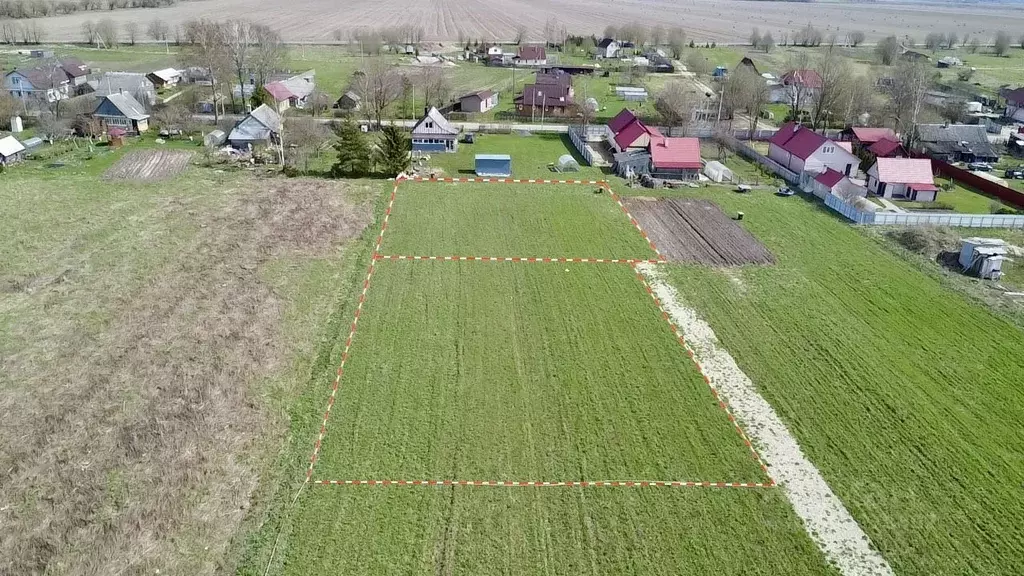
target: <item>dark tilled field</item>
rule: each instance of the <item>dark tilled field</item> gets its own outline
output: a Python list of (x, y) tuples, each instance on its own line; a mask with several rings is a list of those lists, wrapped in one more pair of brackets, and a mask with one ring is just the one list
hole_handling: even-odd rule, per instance
[(746, 264), (774, 264), (774, 256), (757, 239), (731, 219), (715, 204), (709, 201), (677, 198), (667, 199), (646, 199), (632, 198), (623, 200), (630, 211), (639, 222), (666, 259), (678, 262), (693, 262), (717, 266), (730, 266)]

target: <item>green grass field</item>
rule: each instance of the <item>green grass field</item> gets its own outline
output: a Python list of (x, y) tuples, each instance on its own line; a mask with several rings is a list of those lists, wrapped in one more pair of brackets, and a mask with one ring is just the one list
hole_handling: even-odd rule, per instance
[[(603, 179), (607, 176), (599, 168), (587, 166), (575, 150), (567, 134), (546, 134), (524, 135), (514, 134), (478, 134), (474, 144), (459, 144), (458, 152), (434, 154), (430, 156), (429, 166), (442, 169), (447, 176), (474, 176), (474, 155), (479, 154), (509, 154), (513, 157), (512, 166), (512, 174), (514, 178), (577, 179)], [(551, 170), (550, 165), (555, 163), (564, 154), (571, 154), (580, 165), (580, 171), (561, 174)]]
[(398, 261), (379, 262), (341, 389), (314, 477), (324, 479), (476, 479), (556, 481), (614, 479), (665, 479), (760, 482), (767, 480), (630, 268), (624, 265)]
[(672, 279), (685, 300), (710, 321), (722, 343), (784, 419), (802, 447), (899, 575), (1013, 574), (1024, 555), (1024, 498), (1019, 497), (1024, 478), (1024, 429), (1018, 414), (1024, 395), (1019, 383), (1024, 369), (1024, 334), (1008, 323), (942, 286), (938, 279), (918, 271), (817, 204), (797, 197), (784, 199), (765, 195), (686, 191), (716, 200), (727, 212), (745, 211), (743, 223), (778, 256), (777, 266), (745, 268), (725, 274), (708, 268), (672, 266)]
[(382, 249), (385, 254), (432, 256), (456, 255), (475, 256), (568, 257), (649, 259), (657, 257), (648, 244), (632, 226), (617, 204), (593, 185), (514, 185), (467, 183), (453, 184), (409, 183), (400, 187)]

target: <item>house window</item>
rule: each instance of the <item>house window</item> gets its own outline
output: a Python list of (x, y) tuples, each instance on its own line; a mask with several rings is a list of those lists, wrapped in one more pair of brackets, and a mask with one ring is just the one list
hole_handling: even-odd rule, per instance
[(825, 146), (821, 149), (824, 154), (833, 154), (835, 151), (835, 147), (833, 146)]
[(434, 128), (433, 123), (432, 121), (428, 121), (425, 123), (425, 127), (428, 128)]

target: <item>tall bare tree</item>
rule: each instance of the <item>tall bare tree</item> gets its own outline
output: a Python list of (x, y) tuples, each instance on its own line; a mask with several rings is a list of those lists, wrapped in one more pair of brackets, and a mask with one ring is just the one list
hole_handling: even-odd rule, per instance
[(917, 123), (923, 104), (925, 94), (932, 83), (932, 71), (927, 65), (921, 62), (904, 61), (899, 63), (893, 77), (893, 84), (889, 87), (890, 105), (889, 114), (894, 120), (894, 129), (903, 135), (908, 148), (912, 148), (915, 143), (913, 139), (913, 128)]
[(762, 39), (759, 29), (756, 27), (754, 27), (750, 35), (749, 40), (751, 47), (755, 50), (759, 48), (761, 43)]
[(251, 28), (254, 41), (253, 50), (250, 59), (252, 70), (259, 85), (265, 84), (272, 73), (281, 68), (285, 54), (285, 47), (279, 34), (268, 26), (260, 24), (254, 24)]
[(87, 20), (82, 23), (81, 28), (85, 43), (90, 44), (98, 44), (98, 37), (96, 29), (96, 23), (92, 20)]
[(810, 73), (810, 59), (806, 51), (800, 51), (789, 56), (786, 69), (790, 73), (786, 89), (790, 107), (790, 117), (795, 118), (800, 118), (801, 111), (810, 105), (810, 101), (813, 94), (813, 80)]
[(147, 26), (146, 34), (152, 39), (159, 42), (160, 41), (167, 42), (169, 31), (169, 26), (165, 21), (155, 18)]
[(664, 25), (658, 24), (650, 29), (650, 39), (653, 47), (657, 48), (663, 44), (666, 38), (666, 31)]
[(210, 79), (210, 91), (214, 106), (214, 119), (215, 123), (219, 121), (219, 116), (217, 104), (221, 88), (224, 81), (231, 76), (231, 63), (227, 56), (226, 43), (223, 26), (219, 23), (204, 19), (187, 22), (185, 26), (194, 41), (183, 50), (183, 60), (188, 65), (196, 66), (207, 71)]
[(139, 34), (139, 24), (134, 21), (128, 21), (123, 24), (123, 27), (128, 43), (133, 46), (136, 44)]
[(865, 38), (865, 32), (859, 31), (852, 31), (849, 35), (849, 41), (851, 46), (855, 48), (864, 42)]
[[(243, 108), (248, 109), (250, 105), (245, 95), (245, 87), (248, 83), (247, 78), (252, 67), (250, 61), (255, 41), (251, 23), (245, 20), (231, 20), (222, 24), (227, 59), (230, 61), (237, 79), (243, 103)], [(232, 104), (234, 107), (234, 94), (232, 90)], [(262, 86), (261, 82), (258, 86)]]
[(667, 83), (657, 95), (654, 106), (662, 120), (669, 127), (669, 137), (678, 127), (684, 134), (693, 117), (693, 112), (698, 100), (692, 88), (688, 84), (678, 80), (674, 80)]
[(993, 42), (993, 47), (994, 53), (998, 56), (1002, 56), (1006, 54), (1011, 44), (1011, 38), (1008, 32), (1002, 31), (998, 31)]
[(379, 58), (369, 60), (362, 70), (363, 74), (357, 77), (357, 89), (362, 99), (365, 111), (378, 127), (382, 126), (383, 117), (389, 107), (400, 97), (402, 90), (402, 76), (392, 64)]
[(901, 47), (899, 39), (894, 34), (884, 38), (877, 43), (875, 47), (875, 52), (881, 64), (888, 66), (895, 63), (900, 53)]
[(103, 44), (105, 48), (113, 48), (117, 47), (119, 40), (118, 28), (115, 22), (109, 18), (105, 18), (96, 23), (95, 32), (98, 39)]
[(668, 33), (668, 44), (673, 58), (678, 59), (682, 57), (686, 37), (683, 29), (679, 27), (673, 27)]
[(837, 117), (842, 115), (842, 108), (841, 103), (845, 102), (845, 96), (843, 92), (847, 87), (846, 79), (850, 77), (851, 73), (847, 60), (834, 45), (829, 45), (819, 56), (816, 63), (815, 70), (820, 78), (820, 88), (812, 93), (811, 116), (813, 130), (824, 129), (829, 117)]

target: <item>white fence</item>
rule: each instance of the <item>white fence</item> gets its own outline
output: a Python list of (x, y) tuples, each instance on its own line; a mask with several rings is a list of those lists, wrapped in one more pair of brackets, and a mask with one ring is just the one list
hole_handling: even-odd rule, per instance
[(825, 197), (825, 204), (829, 207), (855, 223), (866, 225), (921, 226), (939, 226), (981, 228), (1024, 228), (1024, 216), (1020, 215), (940, 213), (934, 214), (918, 212), (901, 213), (861, 211), (832, 193)]
[(586, 136), (592, 126), (588, 126), (586, 133), (581, 126), (569, 126), (568, 133), (571, 141), (578, 152), (584, 159), (588, 165), (593, 165), (593, 156), (591, 151), (587, 144)]

